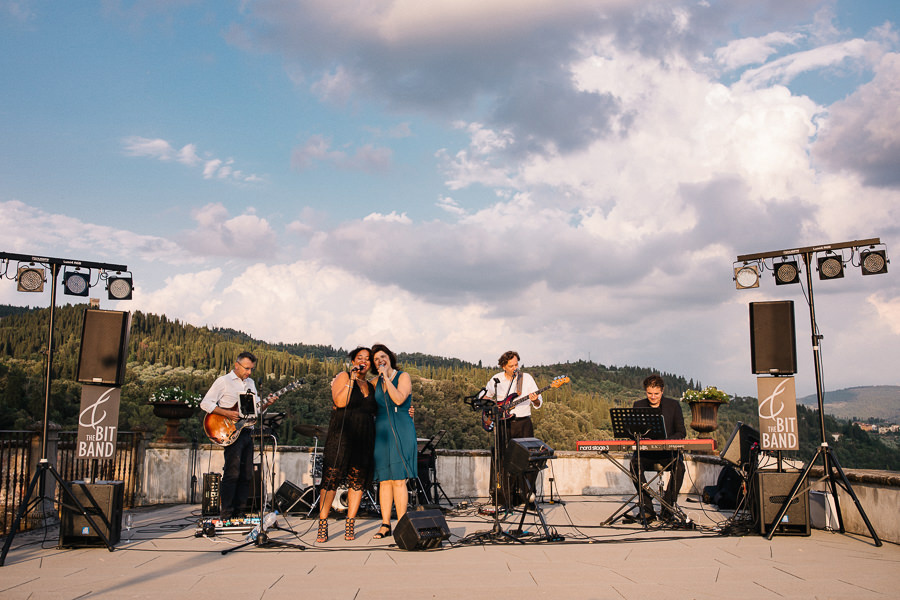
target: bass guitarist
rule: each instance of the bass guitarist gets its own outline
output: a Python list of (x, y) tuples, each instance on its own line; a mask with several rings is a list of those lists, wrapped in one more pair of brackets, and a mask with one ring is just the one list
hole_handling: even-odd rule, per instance
[[(517, 499), (516, 494), (517, 481), (503, 469), (503, 454), (510, 439), (534, 437), (534, 429), (531, 417), (532, 408), (539, 408), (544, 400), (538, 392), (539, 388), (531, 375), (523, 372), (519, 369), (520, 357), (516, 351), (510, 350), (502, 354), (498, 361), (501, 371), (491, 378), (485, 387), (485, 398), (492, 398), (501, 405), (508, 399), (528, 395), (529, 401), (520, 403), (511, 409), (508, 418), (501, 418), (499, 423), (494, 424), (498, 427), (499, 449), (499, 456), (495, 457), (492, 450), (491, 481), (491, 496), (499, 492), (498, 504), (510, 508), (527, 499)], [(497, 460), (500, 467), (500, 476), (499, 489), (494, 479), (496, 470), (493, 461)], [(533, 490), (537, 473), (528, 473)]]
[[(237, 439), (232, 443), (224, 447), (224, 467), (220, 490), (221, 504), (220, 519), (225, 520), (239, 516), (248, 498), (253, 477), (253, 441), (251, 427), (242, 429)], [(233, 370), (217, 378), (201, 402), (200, 407), (207, 413), (217, 414), (234, 421), (240, 420), (239, 403), (241, 394), (252, 394), (258, 398), (255, 382), (250, 378), (258, 360), (252, 353), (244, 351), (240, 353), (235, 361)]]

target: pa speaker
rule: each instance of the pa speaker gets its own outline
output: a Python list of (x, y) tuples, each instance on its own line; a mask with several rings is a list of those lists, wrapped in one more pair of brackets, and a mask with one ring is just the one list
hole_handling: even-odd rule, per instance
[(738, 467), (743, 468), (751, 463), (751, 454), (754, 447), (759, 448), (760, 436), (758, 431), (748, 425), (738, 422), (735, 426), (729, 439), (720, 454), (721, 458)]
[[(124, 482), (116, 481), (98, 482), (91, 484), (80, 481), (70, 482), (71, 497), (64, 491), (61, 506), (59, 547), (81, 547), (104, 546), (105, 544), (98, 531), (103, 533), (112, 546), (120, 541), (124, 495)], [(75, 505), (72, 495), (82, 504), (98, 529), (94, 528)]]
[(751, 365), (753, 374), (793, 374), (797, 372), (797, 359), (793, 301), (750, 302)]
[(77, 377), (79, 383), (119, 386), (124, 385), (131, 317), (129, 312), (86, 309), (84, 313), (82, 335)]
[[(800, 474), (796, 472), (786, 473), (759, 471), (756, 475), (754, 492), (755, 496), (750, 508), (755, 510), (754, 517), (759, 524), (759, 533), (767, 536), (771, 529), (771, 524), (788, 498), (791, 490)], [(780, 523), (776, 525), (775, 535), (810, 535), (809, 500), (808, 489), (794, 498)]]
[(303, 490), (291, 482), (286, 480), (281, 485), (275, 493), (274, 503), (275, 507), (281, 514), (301, 513), (305, 513), (311, 508), (300, 504), (303, 497)]
[(406, 550), (423, 550), (441, 547), (443, 540), (449, 538), (450, 532), (443, 514), (439, 510), (407, 511), (397, 524), (394, 533), (394, 538), (399, 548)]

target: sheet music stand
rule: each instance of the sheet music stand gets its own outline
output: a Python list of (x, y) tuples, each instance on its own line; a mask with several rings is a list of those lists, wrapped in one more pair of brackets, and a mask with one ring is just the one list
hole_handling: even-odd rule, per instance
[[(610, 408), (610, 415), (614, 437), (618, 439), (629, 439), (635, 442), (635, 459), (640, 466), (641, 445), (642, 439), (668, 439), (663, 416), (657, 409), (649, 407), (634, 407), (632, 408)], [(609, 455), (608, 450), (601, 452), (634, 482), (637, 489), (602, 525), (608, 525), (625, 516), (629, 508), (634, 505), (634, 498), (638, 498), (637, 507), (644, 530), (649, 527), (649, 523), (643, 511), (645, 493), (658, 501), (662, 507), (678, 518), (677, 511), (656, 492), (650, 486), (665, 471), (669, 470), (678, 458), (678, 454), (659, 472), (649, 482), (641, 483), (640, 474), (636, 474)]]
[(423, 464), (426, 468), (425, 475), (426, 484), (423, 486), (425, 503), (429, 505), (436, 505), (439, 509), (441, 506), (442, 498), (447, 501), (450, 508), (453, 508), (453, 503), (444, 491), (437, 478), (436, 471), (436, 447), (447, 432), (443, 428), (430, 438), (422, 438), (418, 439), (417, 458), (420, 468)]

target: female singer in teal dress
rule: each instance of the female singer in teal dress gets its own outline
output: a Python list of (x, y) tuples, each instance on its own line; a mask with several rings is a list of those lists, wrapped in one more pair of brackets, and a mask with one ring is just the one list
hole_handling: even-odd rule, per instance
[(379, 481), (379, 500), (383, 523), (374, 537), (378, 539), (391, 535), (391, 519), (392, 505), (395, 506), (398, 520), (406, 513), (408, 501), (407, 479), (417, 477), (417, 440), (413, 419), (410, 413), (412, 388), (409, 374), (397, 371), (397, 362), (394, 353), (382, 344), (375, 344), (372, 348), (372, 372), (379, 376), (374, 380), (375, 388), (376, 414), (375, 421), (374, 479)]

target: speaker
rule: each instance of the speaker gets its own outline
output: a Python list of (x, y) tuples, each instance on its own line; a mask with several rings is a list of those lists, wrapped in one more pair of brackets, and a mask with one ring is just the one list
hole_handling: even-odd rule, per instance
[(202, 516), (218, 516), (221, 510), (220, 505), (220, 488), (222, 475), (219, 473), (205, 473), (203, 476)]
[[(759, 523), (759, 531), (761, 535), (768, 535), (771, 524), (780, 511), (800, 473), (796, 472), (782, 473), (771, 471), (758, 471), (756, 474), (751, 511), (755, 520)], [(775, 535), (810, 535), (809, 500), (809, 492), (805, 490), (792, 501), (781, 522), (776, 526)]]
[(60, 528), (59, 547), (92, 547), (105, 545), (101, 537), (75, 505), (72, 495), (83, 505), (96, 526), (107, 538), (111, 545), (117, 544), (120, 540), (124, 499), (124, 481), (99, 481), (93, 484), (82, 481), (74, 481), (70, 483), (71, 496), (64, 492), (60, 512)]
[(77, 381), (81, 383), (120, 386), (124, 385), (131, 317), (129, 312), (87, 309), (84, 311), (82, 335), (77, 375)]
[(282, 514), (304, 514), (309, 511), (310, 506), (302, 506), (301, 501), (303, 498), (303, 490), (291, 482), (286, 480), (281, 485), (275, 493), (274, 502), (275, 508)]
[(425, 550), (441, 547), (443, 540), (449, 538), (450, 532), (443, 514), (438, 510), (424, 510), (420, 511), (408, 511), (398, 522), (394, 531), (394, 538), (399, 548), (406, 550)]
[(751, 463), (751, 453), (754, 448), (759, 449), (760, 437), (759, 432), (755, 429), (739, 421), (735, 426), (728, 440), (720, 453), (721, 458), (740, 468), (744, 468)]
[(753, 374), (793, 374), (797, 372), (797, 359), (793, 301), (750, 302), (751, 365)]

